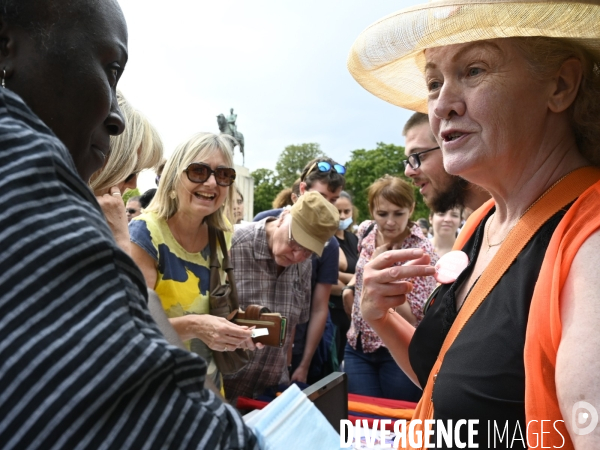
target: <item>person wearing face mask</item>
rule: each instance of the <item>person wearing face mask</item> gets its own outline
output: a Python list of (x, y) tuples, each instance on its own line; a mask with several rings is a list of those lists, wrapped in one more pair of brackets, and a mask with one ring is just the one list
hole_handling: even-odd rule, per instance
[[(359, 241), (358, 246), (359, 257), (354, 277), (343, 290), (344, 304), (351, 305), (352, 315), (351, 325), (347, 335), (348, 340), (345, 350), (345, 370), (348, 375), (349, 392), (356, 394), (410, 401), (418, 401), (422, 392), (402, 371), (390, 353), (386, 345), (362, 317), (361, 306), (364, 270), (368, 262), (383, 252), (394, 249), (420, 249), (431, 258), (431, 265), (435, 264), (438, 258), (429, 240), (423, 236), (421, 229), (418, 225), (410, 221), (414, 208), (415, 201), (412, 187), (400, 178), (387, 175), (373, 182), (368, 191), (368, 202), (372, 220), (365, 221), (359, 226), (358, 237)], [(414, 288), (407, 296), (407, 301), (395, 309), (404, 319), (416, 327), (423, 317), (423, 307), (430, 293), (434, 290), (436, 283), (432, 276), (407, 278)]]
[(431, 241), (438, 256), (442, 256), (451, 251), (456, 240), (457, 232), (461, 222), (461, 210), (458, 208), (453, 208), (446, 211), (432, 213), (430, 216), (430, 220), (434, 231)]
[(358, 260), (358, 250), (357, 252), (358, 239), (356, 235), (351, 232), (351, 227), (354, 223), (353, 214), (354, 209), (351, 197), (346, 191), (342, 191), (338, 199), (335, 204), (340, 215), (340, 221), (338, 230), (336, 232), (335, 237), (339, 244), (340, 249), (339, 254), (339, 261), (338, 284), (332, 286), (329, 304), (330, 313), (332, 321), (337, 328), (336, 333), (336, 345), (338, 360), (340, 364), (344, 357), (344, 351), (347, 340), (346, 335), (350, 326), (350, 317), (351, 311), (345, 311), (342, 296), (342, 291), (350, 281), (355, 272), (356, 264)]

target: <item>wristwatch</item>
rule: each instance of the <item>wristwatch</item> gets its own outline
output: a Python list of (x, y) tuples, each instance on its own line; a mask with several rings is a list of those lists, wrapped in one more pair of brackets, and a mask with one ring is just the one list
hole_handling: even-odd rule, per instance
[(345, 290), (351, 290), (354, 294), (355, 292), (355, 285), (346, 285), (342, 290), (341, 292), (342, 296)]

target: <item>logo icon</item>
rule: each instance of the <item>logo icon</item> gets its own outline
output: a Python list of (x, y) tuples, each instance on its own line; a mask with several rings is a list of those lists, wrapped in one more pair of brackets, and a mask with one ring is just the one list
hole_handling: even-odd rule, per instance
[(574, 433), (578, 435), (586, 435), (591, 433), (596, 427), (598, 425), (599, 419), (598, 413), (595, 407), (589, 403), (584, 401), (579, 401), (574, 404), (572, 408), (572, 425)]

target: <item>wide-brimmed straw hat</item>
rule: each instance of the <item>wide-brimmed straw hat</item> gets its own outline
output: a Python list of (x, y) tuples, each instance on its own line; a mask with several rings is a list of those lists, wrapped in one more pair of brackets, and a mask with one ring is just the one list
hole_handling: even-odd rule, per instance
[(600, 50), (600, 1), (570, 1), (470, 0), (437, 0), (421, 5), (405, 9), (387, 16), (373, 24), (363, 31), (353, 45), (348, 58), (348, 68), (353, 77), (368, 91), (392, 104), (415, 111), (427, 112), (427, 91), (424, 79), (425, 49), (481, 40), (511, 37), (525, 37), (538, 36), (564, 38), (575, 41), (592, 50)]

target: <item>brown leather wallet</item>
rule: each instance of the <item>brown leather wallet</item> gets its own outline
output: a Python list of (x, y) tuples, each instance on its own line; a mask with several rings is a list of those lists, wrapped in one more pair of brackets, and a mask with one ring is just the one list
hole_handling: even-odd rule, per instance
[(275, 347), (284, 347), (287, 321), (287, 319), (278, 313), (271, 313), (268, 308), (258, 305), (249, 305), (245, 311), (239, 310), (232, 321), (239, 325), (251, 327), (253, 326), (258, 329), (265, 328), (268, 330), (269, 334), (265, 336), (261, 336), (253, 338), (253, 342)]

